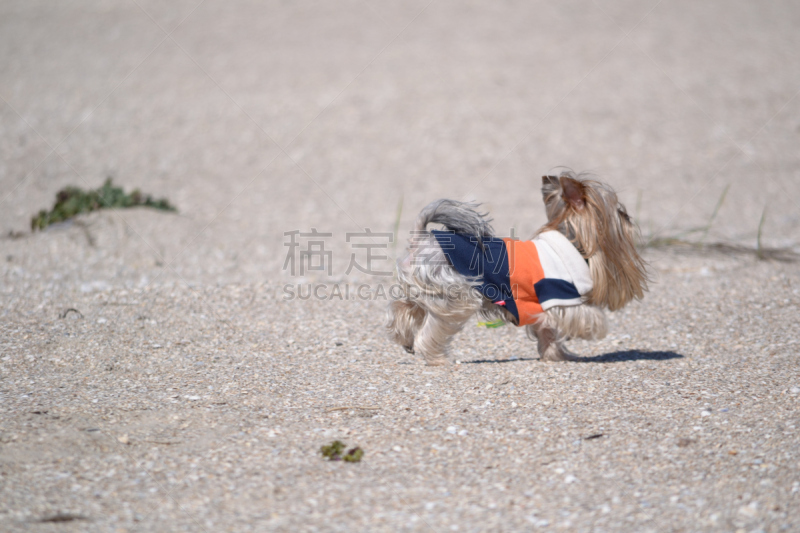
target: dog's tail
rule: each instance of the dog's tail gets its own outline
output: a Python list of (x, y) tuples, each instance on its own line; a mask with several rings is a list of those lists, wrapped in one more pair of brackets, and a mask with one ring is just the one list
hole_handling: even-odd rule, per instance
[(494, 231), (490, 223), (491, 219), (486, 218), (486, 213), (480, 213), (476, 211), (480, 204), (463, 202), (446, 199), (439, 199), (424, 207), (416, 219), (416, 231), (424, 231), (429, 223), (438, 223), (455, 232), (475, 236), (481, 243), (483, 238), (493, 237)]

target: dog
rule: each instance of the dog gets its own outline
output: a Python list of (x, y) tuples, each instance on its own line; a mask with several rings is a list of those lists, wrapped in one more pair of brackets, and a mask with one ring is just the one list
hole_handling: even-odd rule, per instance
[[(542, 193), (548, 221), (530, 241), (496, 238), (487, 215), (476, 211), (480, 205), (444, 199), (432, 202), (418, 214), (407, 252), (397, 260), (397, 277), (403, 294), (389, 303), (387, 327), (391, 339), (411, 353), (419, 353), (428, 365), (446, 365), (449, 343), (473, 315), (478, 314), (488, 320), (501, 320), (525, 328), (529, 338), (537, 340), (540, 359), (546, 361), (571, 361), (579, 358), (564, 346), (569, 337), (593, 340), (604, 338), (609, 327), (603, 309), (618, 310), (634, 299), (642, 299), (648, 283), (646, 264), (637, 251), (638, 229), (610, 185), (570, 172), (564, 172), (557, 176), (543, 176)], [(442, 224), (446, 231), (426, 230), (430, 223)]]

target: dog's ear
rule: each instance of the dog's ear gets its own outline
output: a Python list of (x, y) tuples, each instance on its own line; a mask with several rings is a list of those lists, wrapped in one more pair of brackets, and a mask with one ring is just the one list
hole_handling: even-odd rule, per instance
[(542, 193), (544, 201), (547, 202), (548, 198), (552, 197), (552, 195), (560, 190), (560, 186), (559, 182), (558, 177), (554, 176), (542, 176)]
[(560, 176), (559, 180), (562, 191), (562, 198), (570, 205), (577, 210), (582, 210), (585, 206), (583, 186), (580, 182), (572, 178), (564, 176)]

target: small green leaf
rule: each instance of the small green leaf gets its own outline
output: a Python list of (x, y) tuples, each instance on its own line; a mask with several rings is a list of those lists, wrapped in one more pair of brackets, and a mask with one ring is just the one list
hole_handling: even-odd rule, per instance
[(344, 462), (350, 462), (354, 463), (356, 462), (360, 462), (364, 454), (363, 450), (359, 447), (351, 449), (347, 452), (343, 458)]
[(329, 445), (322, 446), (320, 450), (321, 454), (325, 457), (330, 460), (341, 460), (341, 453), (345, 448), (345, 444), (340, 441), (336, 440)]

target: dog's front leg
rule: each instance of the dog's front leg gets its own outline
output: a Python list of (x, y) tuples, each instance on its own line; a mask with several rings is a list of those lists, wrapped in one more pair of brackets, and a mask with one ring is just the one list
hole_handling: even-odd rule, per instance
[(546, 319), (525, 327), (530, 338), (537, 338), (538, 350), (542, 361), (571, 361), (578, 360), (578, 357), (567, 349), (564, 345), (557, 328), (552, 326)]

